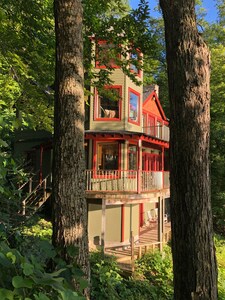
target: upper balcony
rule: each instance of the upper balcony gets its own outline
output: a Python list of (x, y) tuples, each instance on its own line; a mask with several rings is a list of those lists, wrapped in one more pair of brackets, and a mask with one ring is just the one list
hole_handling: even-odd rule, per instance
[(142, 132), (149, 135), (153, 137), (155, 137), (161, 140), (169, 142), (169, 135), (170, 137), (169, 127), (166, 125), (159, 125), (157, 126), (150, 126), (142, 127)]

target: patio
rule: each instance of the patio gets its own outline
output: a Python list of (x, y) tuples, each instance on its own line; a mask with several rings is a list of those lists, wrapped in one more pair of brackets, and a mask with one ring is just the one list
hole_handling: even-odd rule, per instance
[(140, 229), (140, 236), (139, 241), (135, 243), (131, 243), (130, 245), (120, 247), (116, 246), (106, 247), (105, 252), (107, 254), (113, 255), (117, 258), (117, 262), (118, 262), (121, 269), (132, 272), (134, 269), (134, 261), (139, 258), (147, 252), (149, 251), (153, 251), (156, 249), (162, 250), (163, 246), (170, 240), (171, 236), (171, 224), (172, 223), (168, 222), (164, 224), (164, 232), (162, 238), (162, 242), (158, 242), (158, 227), (157, 223), (144, 226)]

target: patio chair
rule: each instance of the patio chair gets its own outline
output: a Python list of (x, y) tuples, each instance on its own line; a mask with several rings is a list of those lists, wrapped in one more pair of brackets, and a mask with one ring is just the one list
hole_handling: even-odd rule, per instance
[(148, 221), (149, 225), (154, 224), (156, 224), (157, 219), (153, 217), (150, 211), (147, 211), (147, 223)]

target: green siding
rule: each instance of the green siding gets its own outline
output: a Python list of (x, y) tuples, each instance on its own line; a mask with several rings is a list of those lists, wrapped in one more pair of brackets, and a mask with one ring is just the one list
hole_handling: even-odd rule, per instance
[(106, 236), (105, 238), (106, 242), (121, 242), (121, 205), (116, 205), (111, 206), (107, 206), (106, 211)]
[[(125, 205), (125, 222), (124, 235), (124, 239), (125, 241), (129, 241), (130, 237), (130, 232), (133, 231), (133, 235), (135, 236), (139, 235), (139, 205), (137, 204), (133, 204), (131, 205)], [(131, 225), (130, 217), (132, 211), (132, 223)]]
[(102, 205), (100, 204), (88, 204), (88, 233), (89, 237), (90, 245), (99, 245), (100, 243), (101, 237), (101, 233), (102, 209)]

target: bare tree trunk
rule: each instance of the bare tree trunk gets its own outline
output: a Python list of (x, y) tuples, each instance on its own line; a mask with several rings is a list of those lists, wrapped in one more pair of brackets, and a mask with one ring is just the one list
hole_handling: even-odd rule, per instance
[[(56, 80), (55, 103), (54, 153), (53, 174), (53, 194), (54, 198), (53, 217), (53, 241), (54, 245), (60, 248), (62, 257), (70, 263), (77, 263), (82, 269), (89, 280), (90, 272), (88, 254), (87, 219), (87, 211), (85, 195), (85, 166), (84, 143), (84, 101), (83, 78), (83, 48), (82, 25), (82, 5), (80, 0), (55, 0), (55, 18), (56, 40)], [(71, 257), (68, 252), (68, 246), (78, 246), (78, 256)]]
[(174, 272), (174, 300), (205, 299), (217, 300), (217, 272), (213, 236), (211, 205), (209, 163), (210, 110), (210, 57), (208, 49), (197, 29), (194, 0), (160, 0), (160, 5), (162, 9), (164, 18), (168, 69), (170, 103), (171, 115), (170, 128), (171, 132), (170, 139), (171, 185), (171, 209), (172, 231), (172, 245)]

